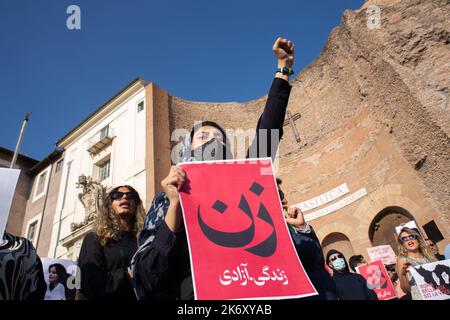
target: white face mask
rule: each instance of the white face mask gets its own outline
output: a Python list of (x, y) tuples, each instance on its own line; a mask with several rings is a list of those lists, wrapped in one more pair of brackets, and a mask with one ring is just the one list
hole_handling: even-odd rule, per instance
[(332, 262), (333, 268), (338, 271), (342, 271), (346, 266), (345, 260), (342, 258), (338, 258), (333, 261)]

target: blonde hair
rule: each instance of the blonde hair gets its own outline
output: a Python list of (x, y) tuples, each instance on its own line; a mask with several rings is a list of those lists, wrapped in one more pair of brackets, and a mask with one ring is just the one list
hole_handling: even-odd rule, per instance
[(408, 256), (408, 252), (404, 247), (400, 239), (401, 237), (400, 235), (404, 232), (405, 232), (411, 235), (415, 235), (419, 243), (419, 252), (426, 258), (431, 261), (436, 261), (435, 255), (433, 253), (423, 238), (416, 229), (413, 229), (405, 227), (400, 230), (400, 231), (397, 237), (397, 241), (398, 255), (402, 257), (406, 257)]
[[(113, 211), (112, 204), (111, 194), (118, 191), (121, 187), (128, 188), (130, 191), (138, 193), (135, 189), (127, 185), (119, 186), (115, 188), (108, 193), (103, 201), (103, 205), (100, 209), (97, 215), (95, 227), (96, 232), (102, 246), (106, 246), (111, 241), (120, 239), (123, 231), (120, 222), (120, 217)], [(132, 222), (132, 230), (137, 237), (142, 229), (146, 213), (139, 195), (136, 201), (136, 210)]]

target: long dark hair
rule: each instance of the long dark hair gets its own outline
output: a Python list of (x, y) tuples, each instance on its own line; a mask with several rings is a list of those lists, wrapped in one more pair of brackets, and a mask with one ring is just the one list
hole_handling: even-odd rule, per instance
[[(58, 280), (57, 282), (62, 284), (65, 286), (67, 281), (68, 275), (64, 266), (58, 263), (54, 263), (56, 264), (51, 264), (48, 268), (48, 272), (50, 273), (51, 268), (55, 268), (57, 276), (58, 276)], [(55, 286), (54, 284), (50, 282), (49, 284), (50, 290), (53, 290)]]
[[(62, 265), (58, 263), (53, 263), (55, 264), (51, 264), (48, 268), (48, 272), (50, 272), (51, 268), (55, 268), (57, 276), (58, 276), (58, 280), (57, 282), (62, 284), (64, 288), (65, 294), (65, 298), (68, 300), (73, 300), (74, 298), (75, 293), (75, 289), (70, 290), (67, 286), (67, 280), (70, 276), (71, 275), (67, 273), (66, 268)], [(49, 285), (50, 290), (52, 290), (55, 288), (55, 284), (54, 284), (50, 282)]]
[(136, 211), (133, 217), (132, 225), (133, 231), (137, 236), (142, 229), (146, 213), (138, 193), (134, 188), (128, 185), (124, 185), (122, 186), (118, 186), (111, 190), (106, 196), (103, 202), (103, 207), (99, 211), (96, 220), (96, 233), (100, 240), (101, 245), (104, 246), (108, 244), (112, 240), (118, 240), (122, 236), (122, 232), (120, 224), (120, 219), (114, 212), (112, 208), (112, 203), (111, 194), (118, 191), (121, 188), (126, 188), (132, 192), (136, 192), (138, 195), (138, 199), (136, 199)]

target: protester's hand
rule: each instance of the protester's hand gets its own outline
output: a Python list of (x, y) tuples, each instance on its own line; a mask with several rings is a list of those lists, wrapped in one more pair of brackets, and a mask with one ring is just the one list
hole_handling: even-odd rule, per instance
[(307, 225), (304, 218), (302, 211), (298, 208), (294, 207), (289, 207), (286, 213), (286, 217), (285, 217), (287, 222), (297, 228), (304, 229)]
[(287, 39), (280, 37), (278, 37), (275, 42), (273, 46), (273, 50), (278, 60), (278, 67), (280, 68), (284, 67), (288, 68), (292, 68), (294, 61), (294, 50), (295, 46), (292, 42)]
[(407, 270), (408, 268), (411, 264), (406, 260), (402, 258), (398, 258), (397, 261), (397, 273), (399, 277), (402, 276), (406, 276)]
[(164, 191), (167, 195), (169, 199), (171, 205), (179, 203), (179, 191), (182, 187), (185, 181), (186, 174), (182, 168), (176, 166), (172, 166), (168, 175), (168, 176), (161, 181), (161, 185)]

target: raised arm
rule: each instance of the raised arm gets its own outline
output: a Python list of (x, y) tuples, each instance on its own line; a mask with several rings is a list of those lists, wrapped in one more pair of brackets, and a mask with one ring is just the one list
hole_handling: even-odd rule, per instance
[(273, 46), (273, 51), (277, 58), (277, 66), (275, 76), (270, 89), (264, 110), (258, 121), (256, 129), (256, 134), (251, 146), (248, 151), (247, 156), (249, 158), (271, 157), (274, 159), (278, 145), (283, 133), (283, 126), (286, 110), (288, 103), (291, 87), (288, 81), (289, 77), (292, 73), (292, 68), (294, 60), (294, 44), (289, 40), (279, 37), (276, 40)]

